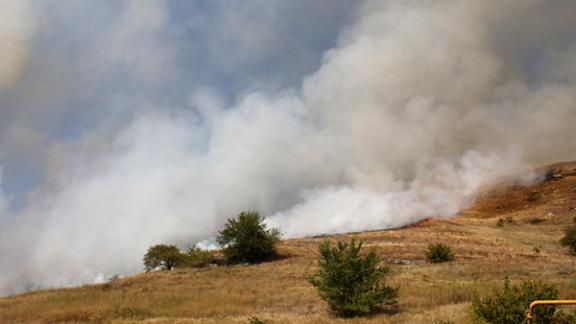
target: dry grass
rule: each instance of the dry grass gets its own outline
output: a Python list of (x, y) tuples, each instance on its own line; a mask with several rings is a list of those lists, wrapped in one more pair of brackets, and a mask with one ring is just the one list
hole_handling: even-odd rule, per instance
[[(530, 188), (509, 187), (498, 192), (485, 194), (465, 216), (444, 220), (435, 220), (404, 229), (370, 232), (321, 238), (296, 239), (283, 241), (280, 247), (285, 259), (257, 265), (222, 266), (197, 270), (178, 270), (135, 275), (111, 283), (66, 289), (44, 290), (0, 299), (0, 322), (52, 323), (61, 322), (107, 322), (130, 323), (144, 321), (155, 323), (246, 323), (253, 315), (269, 323), (470, 323), (470, 304), (476, 294), (484, 294), (501, 285), (506, 275), (513, 281), (525, 278), (540, 278), (556, 283), (563, 298), (576, 298), (576, 257), (568, 255), (558, 242), (562, 235), (564, 226), (572, 223), (573, 191), (576, 187), (576, 176), (562, 179), (543, 183)], [(393, 315), (379, 314), (369, 318), (342, 320), (331, 317), (327, 312), (326, 306), (305, 279), (314, 270), (318, 244), (324, 240), (347, 240), (353, 236), (366, 241), (366, 247), (375, 249), (391, 266), (390, 284), (401, 286), (399, 312)], [(424, 252), (429, 242), (442, 242), (450, 245), (456, 256), (456, 261), (431, 265), (424, 261)], [(496, 226), (497, 218), (512, 216), (517, 225)], [(540, 203), (525, 200), (529, 194), (534, 200), (536, 190), (541, 190)], [(529, 219), (536, 216), (544, 218), (544, 222), (531, 224)]]

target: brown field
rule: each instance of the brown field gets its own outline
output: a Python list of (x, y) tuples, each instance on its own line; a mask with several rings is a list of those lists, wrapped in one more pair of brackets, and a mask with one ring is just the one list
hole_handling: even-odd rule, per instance
[[(564, 227), (573, 223), (574, 213), (570, 211), (576, 204), (576, 175), (561, 172), (543, 182), (527, 187), (517, 185), (503, 186), (496, 190), (481, 195), (474, 206), (460, 216), (449, 219), (436, 219), (403, 229), (332, 236), (328, 238), (313, 238), (286, 240), (281, 243), (280, 250), (285, 257), (277, 261), (255, 265), (221, 266), (199, 269), (186, 269), (135, 275), (106, 284), (84, 286), (75, 288), (43, 290), (0, 299), (0, 323), (99, 322), (129, 323), (143, 321), (154, 323), (248, 323), (250, 317), (255, 316), (267, 323), (467, 323), (473, 320), (470, 315), (470, 304), (475, 294), (484, 294), (501, 285), (506, 275), (513, 281), (524, 278), (543, 279), (557, 284), (562, 298), (576, 299), (576, 257), (567, 254), (558, 242), (562, 236)], [(392, 270), (388, 283), (400, 287), (399, 310), (396, 314), (378, 314), (368, 318), (343, 320), (332, 317), (326, 310), (326, 305), (307, 282), (306, 277), (314, 271), (318, 244), (324, 240), (349, 240), (352, 236), (364, 240), (367, 247), (375, 249)], [(456, 261), (440, 264), (427, 264), (423, 258), (424, 251), (430, 242), (444, 242), (452, 247), (456, 256)], [(496, 225), (499, 218), (511, 217), (516, 224)], [(560, 165), (560, 171), (570, 169), (571, 165)], [(539, 218), (541, 222), (532, 225), (533, 218)]]

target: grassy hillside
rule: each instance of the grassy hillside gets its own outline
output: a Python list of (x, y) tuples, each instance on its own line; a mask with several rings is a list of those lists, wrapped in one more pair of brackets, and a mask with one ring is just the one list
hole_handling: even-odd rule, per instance
[[(246, 323), (253, 315), (269, 323), (465, 323), (470, 321), (470, 304), (475, 294), (484, 294), (501, 285), (506, 275), (513, 281), (525, 278), (541, 278), (557, 284), (562, 298), (576, 299), (576, 257), (568, 255), (558, 242), (565, 226), (573, 223), (574, 213), (570, 211), (576, 204), (576, 175), (569, 172), (573, 163), (540, 170), (547, 180), (532, 186), (507, 185), (482, 195), (473, 207), (458, 217), (447, 219), (436, 219), (403, 229), (332, 236), (328, 238), (314, 238), (287, 240), (281, 243), (280, 250), (285, 258), (273, 262), (255, 265), (221, 266), (195, 270), (177, 270), (136, 275), (105, 284), (66, 289), (43, 290), (0, 299), (0, 322), (84, 322), (97, 321), (132, 322), (145, 320), (156, 323)], [(388, 315), (384, 314), (362, 319), (337, 320), (327, 313), (325, 304), (307, 282), (306, 277), (314, 271), (318, 244), (324, 240), (349, 240), (352, 236), (365, 240), (367, 247), (374, 248), (393, 269), (388, 282), (400, 286), (400, 305), (398, 314)], [(429, 264), (424, 261), (424, 251), (430, 242), (442, 242), (452, 246), (456, 256), (456, 261), (440, 264)], [(515, 223), (498, 226), (498, 218), (511, 217)]]

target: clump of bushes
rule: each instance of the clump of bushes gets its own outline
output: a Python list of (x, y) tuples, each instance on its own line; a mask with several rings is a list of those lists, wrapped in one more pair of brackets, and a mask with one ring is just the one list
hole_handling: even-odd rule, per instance
[(253, 211), (251, 212), (242, 212), (235, 218), (228, 220), (223, 230), (218, 233), (217, 242), (222, 248), (228, 262), (233, 264), (242, 263), (257, 263), (270, 260), (276, 258), (278, 254), (276, 246), (280, 238), (280, 230), (273, 228), (269, 230), (264, 222), (264, 218), (259, 215), (259, 213)]
[(186, 252), (182, 252), (174, 245), (157, 244), (149, 248), (143, 259), (144, 265), (147, 272), (159, 268), (163, 270), (170, 270), (175, 267), (190, 267), (197, 268), (206, 266), (214, 261), (214, 254), (210, 251), (201, 249), (195, 245), (189, 248)]
[(157, 244), (149, 248), (143, 259), (144, 265), (147, 272), (152, 270), (158, 268), (169, 270), (183, 262), (183, 256), (177, 247), (174, 245)]
[(570, 226), (565, 228), (565, 235), (560, 241), (561, 245), (568, 248), (571, 254), (575, 254), (576, 256), (576, 226)]
[(511, 217), (510, 216), (503, 218), (499, 218), (496, 224), (498, 227), (502, 227), (505, 225), (515, 225), (516, 223), (516, 221)]
[(433, 263), (438, 263), (450, 261), (454, 260), (454, 255), (451, 249), (448, 245), (441, 243), (434, 243), (429, 245), (425, 254), (426, 260)]
[(569, 312), (568, 311), (558, 310), (554, 315), (553, 319), (551, 323), (554, 324), (571, 324), (576, 323), (576, 311), (573, 310)]
[(189, 247), (187, 251), (183, 255), (183, 264), (188, 267), (197, 268), (204, 267), (214, 262), (215, 258), (214, 253), (210, 251), (199, 248), (197, 245), (194, 245)]
[[(217, 237), (218, 244), (222, 247), (228, 263), (255, 263), (269, 260), (278, 256), (276, 246), (280, 238), (280, 232), (276, 229), (267, 229), (263, 219), (257, 212), (242, 212), (237, 218), (229, 219), (224, 228)], [(187, 251), (181, 252), (175, 245), (158, 244), (149, 248), (143, 259), (145, 268), (147, 272), (158, 268), (166, 270), (170, 270), (175, 267), (190, 267), (197, 268), (204, 267), (217, 261), (214, 252), (204, 250), (195, 245), (189, 247)]]
[(538, 224), (545, 222), (545, 219), (540, 218), (536, 217), (533, 217), (528, 220), (529, 224), (535, 225)]
[[(503, 288), (494, 292), (492, 296), (482, 298), (476, 297), (473, 302), (472, 308), (473, 312), (477, 319), (482, 320), (488, 323), (499, 324), (525, 323), (528, 309), (531, 302), (535, 300), (541, 300), (556, 299), (558, 296), (558, 290), (551, 284), (541, 281), (524, 280), (519, 285), (511, 285), (509, 280), (506, 278)], [(535, 311), (534, 323), (551, 323), (556, 310), (556, 306), (550, 305), (545, 307), (537, 307)]]
[(322, 243), (319, 248), (320, 256), (318, 260), (319, 269), (309, 278), (309, 282), (318, 289), (321, 298), (328, 302), (330, 310), (339, 316), (348, 317), (368, 314), (382, 307), (397, 304), (398, 289), (385, 285), (385, 278), (389, 272), (389, 268), (380, 266), (381, 259), (372, 251), (364, 255), (361, 252), (363, 243), (356, 244), (354, 239), (350, 243), (338, 242), (334, 248), (327, 242)]

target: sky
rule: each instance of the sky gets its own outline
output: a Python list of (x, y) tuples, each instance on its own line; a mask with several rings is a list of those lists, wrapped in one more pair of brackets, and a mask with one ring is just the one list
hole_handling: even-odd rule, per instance
[(257, 210), (286, 237), (394, 228), (430, 217), (451, 217), (470, 205), (478, 193), (508, 178), (525, 184), (539, 180), (531, 170), (548, 163), (576, 159), (576, 4), (573, 0), (439, 1), (384, 0), (226, 0), (161, 1), (149, 0), (98, 1), (0, 0), (0, 270), (0, 296), (43, 287), (59, 287), (100, 281), (114, 274), (124, 275), (142, 271), (141, 257), (149, 246), (160, 243), (175, 244), (182, 248), (199, 242), (207, 247), (224, 222), (244, 210)]

